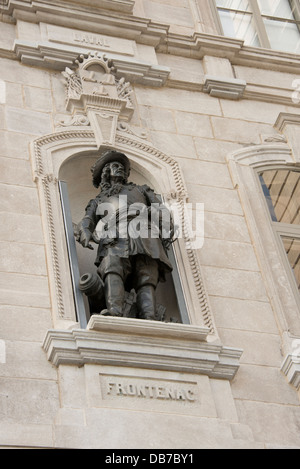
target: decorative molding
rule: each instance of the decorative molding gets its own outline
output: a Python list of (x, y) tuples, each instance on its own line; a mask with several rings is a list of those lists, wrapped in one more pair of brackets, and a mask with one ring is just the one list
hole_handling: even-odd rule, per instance
[(278, 117), (274, 126), (279, 132), (283, 133), (289, 144), (292, 150), (294, 159), (298, 163), (300, 163), (300, 138), (299, 133), (300, 117), (298, 114), (292, 113), (281, 112)]
[[(280, 71), (285, 72), (298, 73), (300, 61), (300, 55), (268, 49), (245, 46), (243, 41), (218, 35), (196, 32), (191, 36), (169, 32), (169, 25), (153, 21), (149, 19), (121, 13), (117, 14), (112, 11), (105, 11), (94, 8), (91, 12), (81, 0), (75, 8), (69, 8), (69, 2), (58, 1), (53, 4), (37, 0), (28, 0), (24, 3), (17, 0), (9, 0), (8, 5), (0, 5), (0, 11), (14, 19), (18, 19), (37, 24), (41, 22), (72, 28), (76, 25), (76, 29), (91, 32), (122, 38), (132, 39), (138, 43), (154, 46), (159, 52), (201, 59), (205, 55), (228, 58), (233, 65), (241, 65)], [(83, 0), (87, 3), (91, 0)]]
[(263, 143), (282, 143), (286, 144), (288, 143), (286, 138), (284, 136), (280, 135), (263, 134), (261, 135)]
[(273, 85), (273, 83), (264, 83), (263, 85), (258, 83), (248, 83), (243, 96), (244, 99), (258, 101), (274, 103), (284, 105), (291, 107), (298, 107), (298, 105), (292, 102), (292, 95), (294, 91), (292, 87), (292, 81), (290, 89), (284, 88), (280, 88)]
[(126, 122), (120, 121), (122, 122), (118, 122), (117, 129), (118, 131), (128, 133), (126, 134), (130, 134), (141, 139), (146, 139), (146, 141), (149, 137), (149, 132), (144, 130), (145, 129), (135, 128), (135, 129), (132, 127)]
[(87, 115), (87, 119), (94, 131), (98, 149), (102, 145), (114, 146), (114, 143), (118, 120), (130, 120), (134, 111), (131, 95), (132, 91), (130, 84), (123, 77), (118, 80), (114, 74), (114, 68), (111, 61), (103, 54), (95, 52), (90, 52), (87, 54), (81, 55), (76, 62), (78, 69), (74, 71), (68, 68), (62, 73), (66, 80), (66, 109), (74, 114), (79, 113), (82, 120), (82, 112)]
[(232, 65), (241, 65), (256, 68), (271, 70), (275, 70), (290, 73), (298, 73), (300, 62), (300, 56), (292, 53), (283, 52), (276, 50), (259, 48), (246, 46), (242, 40), (235, 39), (220, 35), (215, 35), (197, 32), (190, 36), (186, 36), (179, 34), (169, 32), (162, 40), (156, 48), (157, 52), (178, 55), (190, 58), (201, 59), (205, 56), (210, 56), (226, 58), (230, 61)]
[[(200, 75), (196, 77), (191, 76), (187, 73), (182, 73), (181, 77), (172, 78), (171, 68), (151, 63), (143, 62), (136, 58), (107, 52), (112, 60), (116, 71), (115, 74), (117, 78), (123, 77), (128, 81), (146, 86), (157, 87), (166, 86), (193, 91), (204, 91), (205, 86), (204, 77)], [(17, 57), (23, 64), (63, 71), (66, 67), (73, 68), (76, 60), (80, 54), (88, 52), (91, 46), (87, 44), (86, 48), (82, 45), (70, 45), (62, 43), (55, 43), (43, 41), (31, 42), (17, 39), (14, 44), (14, 51), (1, 51), (1, 56), (12, 58)], [(291, 83), (291, 89), (273, 87), (271, 82), (267, 86), (249, 82), (244, 90), (242, 84), (233, 83), (229, 84), (217, 79), (216, 83), (209, 83), (206, 92), (229, 92), (223, 96), (237, 99), (236, 95), (245, 99), (281, 104), (296, 108), (299, 104), (293, 103), (292, 97), (294, 90)], [(202, 53), (194, 58), (198, 60), (209, 54), (217, 57), (222, 55), (216, 44), (216, 50), (205, 49)], [(254, 64), (242, 63), (232, 55), (229, 48), (229, 53), (225, 54), (233, 66), (236, 65), (255, 66)], [(285, 72), (298, 73), (300, 59), (295, 58), (287, 63), (291, 64), (295, 63), (291, 70), (281, 70)], [(259, 68), (272, 69), (272, 64), (268, 68), (263, 61)], [(183, 54), (175, 49), (173, 53), (178, 56)], [(167, 49), (162, 53), (172, 53)], [(190, 55), (190, 49), (186, 50)], [(276, 65), (279, 70), (282, 68)]]
[[(156, 52), (177, 55), (190, 58), (201, 59), (206, 55), (217, 57), (227, 58), (231, 64), (290, 73), (298, 74), (300, 59), (299, 55), (268, 49), (245, 46), (243, 41), (225, 37), (221, 35), (196, 32), (191, 36), (169, 32), (169, 24), (158, 23), (147, 18), (137, 17), (120, 12), (119, 14), (112, 10), (97, 9), (97, 5), (89, 0), (71, 0), (76, 3), (75, 8), (70, 8), (70, 3), (57, 0), (54, 4), (37, 0), (29, 0), (21, 2), (17, 0), (10, 0), (0, 5), (0, 12), (10, 21), (22, 20), (27, 22), (49, 24), (59, 27), (74, 28), (78, 31), (88, 31), (88, 34), (99, 34), (134, 41), (138, 44), (146, 44), (155, 48)], [(17, 39), (14, 52), (1, 50), (1, 55), (7, 57), (17, 56), (23, 63), (61, 70), (70, 65), (79, 53), (87, 51), (76, 47), (68, 46), (64, 43), (56, 44), (42, 40), (34, 43)], [(148, 70), (143, 69), (143, 64), (135, 59), (136, 64), (132, 68), (128, 66), (128, 75), (121, 72), (128, 81), (142, 83), (152, 86), (162, 86), (166, 81), (170, 72), (158, 66), (147, 64)], [(251, 84), (245, 91), (245, 97), (253, 99), (294, 105), (291, 98), (292, 90), (261, 87), (259, 84)], [(134, 0), (97, 0), (98, 4), (105, 2), (111, 6), (130, 4)], [(171, 86), (184, 87), (186, 82), (178, 80), (170, 80)], [(86, 8), (89, 3), (93, 3), (93, 7)], [(159, 67), (163, 77), (159, 79)], [(189, 83), (198, 89), (200, 85)], [(123, 64), (126, 69), (126, 59)]]
[[(94, 11), (106, 9), (108, 10), (126, 13), (132, 13), (135, 4), (135, 0), (68, 0), (68, 9), (73, 3), (76, 8), (82, 8), (82, 6), (92, 8), (94, 9)], [(26, 0), (22, 2), (28, 5), (20, 5), (20, 2), (8, 0), (1, 0), (0, 8), (9, 5), (9, 12), (11, 13), (15, 11), (15, 9), (20, 8), (21, 11), (26, 11), (35, 10), (31, 4), (36, 3), (31, 0)], [(61, 0), (56, 0), (56, 4), (61, 7), (65, 6), (65, 1)]]
[(227, 99), (237, 100), (242, 98), (247, 84), (244, 80), (237, 79), (233, 78), (221, 78), (209, 75), (204, 76), (205, 83), (204, 84), (203, 91), (211, 95), (211, 96), (220, 98)]
[(54, 218), (52, 206), (52, 186), (57, 184), (57, 179), (52, 175), (46, 175), (41, 176), (41, 181), (44, 191), (45, 202), (47, 213), (47, 217), (49, 233), (49, 238), (51, 246), (52, 258), (53, 269), (55, 281), (55, 285), (57, 304), (57, 309), (59, 318), (63, 318), (65, 315), (65, 311), (63, 297), (63, 293), (60, 268), (59, 255), (57, 248), (56, 236), (54, 222)]
[(248, 166), (257, 168), (263, 166), (274, 164), (281, 164), (294, 163), (294, 161), (291, 150), (289, 146), (283, 142), (279, 143), (275, 142), (267, 143), (260, 145), (254, 145), (235, 152), (231, 154), (227, 158), (229, 162), (233, 162)]
[(212, 378), (232, 380), (238, 369), (242, 350), (207, 342), (209, 329), (197, 326), (178, 324), (169, 324), (152, 321), (144, 321), (128, 318), (112, 318), (93, 315), (90, 320), (86, 330), (49, 330), (44, 340), (43, 347), (49, 360), (56, 367), (62, 364), (81, 366), (88, 364), (94, 364), (133, 367), (167, 371), (174, 371), (206, 375)]
[(284, 132), (285, 127), (288, 125), (300, 125), (300, 115), (298, 114), (284, 112), (280, 112), (282, 113), (279, 113), (278, 117), (274, 126), (279, 132)]
[(282, 365), (281, 370), (286, 377), (289, 383), (293, 386), (298, 390), (300, 389), (300, 357), (292, 354), (288, 354), (285, 359)]
[(131, 97), (132, 91), (130, 83), (126, 83), (124, 77), (116, 79), (112, 60), (108, 59), (106, 55), (93, 51), (86, 54), (81, 54), (75, 62), (78, 70), (75, 72), (67, 67), (62, 74), (66, 78), (67, 88), (67, 93), (66, 108), (70, 111), (81, 109), (86, 110), (87, 107), (91, 107), (109, 110), (114, 110), (118, 111), (123, 119), (129, 119), (133, 112), (133, 105)]
[[(33, 158), (32, 160), (34, 176), (34, 181), (37, 181), (37, 179), (45, 177), (46, 175), (45, 161), (43, 157), (43, 149), (47, 146), (51, 146), (62, 141), (66, 140), (73, 141), (79, 139), (84, 141), (86, 139), (89, 141), (95, 139), (94, 133), (91, 129), (85, 130), (77, 130), (67, 130), (43, 136), (39, 138), (33, 142), (34, 150)], [(52, 175), (50, 179), (54, 178)]]
[(58, 0), (53, 5), (53, 3), (36, 0), (28, 0), (21, 2), (18, 0), (9, 0), (7, 5), (0, 5), (0, 11), (14, 21), (21, 20), (37, 24), (41, 22), (69, 28), (75, 28), (78, 30), (88, 31), (92, 33), (102, 34), (110, 36), (116, 35), (117, 37), (131, 39), (143, 44), (157, 46), (167, 34), (169, 29), (169, 25), (159, 23), (147, 18), (136, 17), (132, 15), (117, 13), (112, 11), (94, 8), (88, 8), (81, 2), (74, 8), (70, 8), (69, 2)]
[(66, 118), (60, 118), (55, 122), (55, 126), (58, 127), (71, 127), (76, 126), (74, 127), (81, 126), (89, 126), (90, 122), (86, 115), (82, 114), (76, 114), (73, 116), (69, 116)]
[(176, 189), (176, 193), (179, 200), (185, 201), (188, 195), (186, 187), (182, 177), (178, 162), (172, 158), (151, 145), (150, 143), (139, 139), (133, 139), (132, 136), (124, 134), (123, 132), (116, 135), (116, 143), (122, 146), (130, 147), (132, 151), (139, 151), (144, 152), (165, 163), (171, 168), (173, 177), (173, 181)]
[(50, 288), (54, 313), (56, 321), (60, 319), (76, 321), (72, 294), (67, 296), (66, 291), (72, 291), (72, 285), (70, 280), (65, 273), (69, 271), (69, 267), (68, 260), (66, 256), (67, 250), (63, 226), (58, 186), (58, 171), (55, 172), (52, 164), (45, 156), (46, 149), (50, 147), (55, 147), (65, 140), (72, 141), (79, 138), (83, 142), (86, 140), (94, 139), (94, 134), (91, 130), (83, 131), (77, 129), (75, 130), (59, 132), (41, 137), (34, 141), (32, 145), (32, 154), (33, 178), (38, 185), (40, 193), (41, 209), (43, 216), (44, 233), (47, 241), (46, 247), (47, 247), (48, 262), (50, 281)]
[(83, 5), (94, 8), (99, 9), (106, 9), (114, 11), (122, 12), (127, 13), (132, 13), (135, 2), (135, 0), (68, 0), (69, 3), (73, 3), (77, 6), (79, 5)]

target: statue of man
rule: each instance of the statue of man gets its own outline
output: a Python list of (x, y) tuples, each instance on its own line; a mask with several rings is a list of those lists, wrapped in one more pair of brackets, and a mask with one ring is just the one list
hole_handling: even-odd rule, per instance
[(91, 169), (93, 177), (93, 185), (101, 190), (98, 196), (88, 203), (84, 217), (78, 226), (77, 240), (86, 248), (93, 249), (90, 242), (97, 237), (98, 249), (95, 264), (99, 275), (103, 283), (106, 307), (100, 314), (114, 316), (123, 316), (123, 310), (125, 298), (125, 291), (135, 290), (136, 298), (137, 318), (154, 320), (156, 311), (155, 291), (159, 281), (164, 281), (166, 272), (170, 272), (172, 268), (167, 255), (167, 248), (172, 241), (173, 227), (169, 211), (159, 200), (152, 189), (145, 185), (141, 186), (127, 181), (130, 171), (130, 162), (125, 154), (112, 150), (107, 150), (97, 161)]

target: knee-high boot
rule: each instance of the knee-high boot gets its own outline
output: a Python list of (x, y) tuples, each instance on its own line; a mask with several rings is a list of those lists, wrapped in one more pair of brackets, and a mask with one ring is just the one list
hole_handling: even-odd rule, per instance
[(123, 280), (118, 274), (110, 273), (105, 277), (104, 286), (106, 305), (107, 310), (105, 310), (101, 313), (104, 315), (113, 316), (123, 316), (122, 312), (124, 304), (125, 295), (125, 291), (124, 287)]
[(155, 294), (155, 290), (154, 286), (150, 285), (145, 285), (138, 289), (137, 294), (137, 305), (139, 317), (141, 319), (155, 320), (156, 305)]

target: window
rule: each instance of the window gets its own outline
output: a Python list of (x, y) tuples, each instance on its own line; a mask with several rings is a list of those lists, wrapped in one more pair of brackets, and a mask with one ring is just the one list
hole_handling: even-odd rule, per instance
[(272, 220), (273, 227), (281, 240), (285, 252), (293, 274), (294, 279), (299, 292), (300, 292), (300, 171), (292, 169), (277, 169), (263, 171), (259, 175), (259, 177)]
[(299, 0), (216, 0), (216, 4), (219, 14), (221, 26), (221, 32), (226, 36), (244, 40), (246, 45), (257, 47), (270, 48), (282, 51), (294, 53), (300, 53), (300, 7)]

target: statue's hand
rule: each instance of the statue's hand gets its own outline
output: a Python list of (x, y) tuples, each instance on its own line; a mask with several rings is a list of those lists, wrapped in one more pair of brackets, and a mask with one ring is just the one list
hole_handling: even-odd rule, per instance
[(86, 229), (81, 228), (79, 232), (77, 237), (77, 241), (84, 247), (92, 250), (94, 249), (90, 242), (92, 238), (92, 234), (89, 230), (85, 228)]
[(177, 239), (177, 237), (179, 232), (179, 228), (176, 224), (175, 226), (172, 226), (168, 238), (163, 239), (163, 244), (165, 248), (165, 249), (169, 249), (172, 243), (173, 244)]

